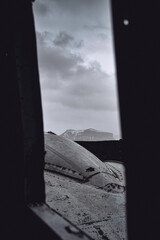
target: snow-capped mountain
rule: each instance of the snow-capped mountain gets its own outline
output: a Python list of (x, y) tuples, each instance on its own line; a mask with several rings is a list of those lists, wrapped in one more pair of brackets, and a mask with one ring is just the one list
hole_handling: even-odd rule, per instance
[(62, 136), (71, 140), (76, 141), (100, 141), (111, 140), (115, 140), (112, 133), (108, 132), (104, 132), (90, 128), (89, 129), (81, 130), (74, 130), (70, 129), (65, 131), (65, 132), (60, 135), (61, 136)]

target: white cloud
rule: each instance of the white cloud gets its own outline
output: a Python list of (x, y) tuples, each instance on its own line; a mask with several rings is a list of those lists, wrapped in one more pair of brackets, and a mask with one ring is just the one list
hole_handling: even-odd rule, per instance
[(110, 22), (108, 8), (108, 1), (104, 0), (84, 0), (80, 1), (72, 0), (44, 0), (46, 1), (39, 0), (34, 4), (35, 20), (36, 24), (40, 75), (42, 91), (45, 130), (51, 130), (54, 132), (62, 132), (62, 129), (73, 128), (79, 129), (92, 127), (97, 129), (111, 131), (119, 134), (118, 107), (117, 102), (115, 74), (114, 73), (114, 64), (112, 40)]
[[(100, 109), (113, 110), (117, 110), (116, 101), (116, 96), (115, 87), (113, 83), (114, 79), (101, 70), (100, 64), (96, 61), (92, 61), (88, 67), (83, 65), (83, 59), (79, 56), (72, 54), (68, 50), (64, 49), (60, 49), (56, 47), (51, 47), (46, 45), (42, 41), (41, 37), (38, 37), (38, 42), (40, 38), (40, 42), (38, 44), (40, 49), (39, 54), (39, 60), (41, 81), (42, 89), (44, 98), (49, 101), (58, 101), (65, 105), (69, 106), (73, 108), (79, 107), (80, 108), (90, 108), (100, 110)], [(54, 95), (55, 90), (56, 94)], [(59, 94), (56, 92), (59, 91)]]

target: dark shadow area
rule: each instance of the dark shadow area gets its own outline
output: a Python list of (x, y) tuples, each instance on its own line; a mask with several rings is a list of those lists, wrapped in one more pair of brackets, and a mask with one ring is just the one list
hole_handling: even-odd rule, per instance
[(121, 118), (122, 130), (122, 135), (125, 142), (125, 149), (127, 185), (127, 203), (128, 225), (129, 240), (146, 240), (159, 238), (159, 230), (160, 222), (159, 218), (160, 208), (159, 179), (159, 147), (160, 125), (160, 102), (159, 95), (160, 87), (159, 83), (160, 75), (159, 67), (160, 51), (160, 42), (159, 25), (160, 21), (159, 6), (158, 1), (123, 1), (115, 0), (112, 1), (114, 33), (115, 44), (119, 94)]
[(76, 141), (76, 143), (77, 143), (85, 148), (91, 152), (96, 156), (102, 161), (104, 162), (109, 160), (113, 160), (122, 162), (124, 163), (125, 158), (123, 157), (124, 153), (124, 144), (123, 140), (118, 140), (120, 141), (113, 140), (115, 141), (80, 141)]
[[(45, 213), (50, 216), (57, 213), (50, 212), (49, 208), (43, 205), (45, 201), (44, 182), (43, 176), (44, 158), (43, 124), (37, 63), (36, 46), (31, 2), (27, 0), (21, 0), (11, 1), (5, 0), (1, 2), (0, 15), (0, 25), (1, 29), (0, 48), (1, 54), (0, 58), (1, 92), (0, 96), (1, 108), (1, 172), (0, 176), (1, 196), (0, 200), (1, 206), (1, 239), (35, 239), (48, 236), (54, 239), (66, 239), (67, 226), (61, 225), (66, 232), (56, 238), (56, 227), (48, 228), (44, 222)], [(159, 214), (160, 210), (159, 179), (159, 153), (160, 117), (159, 84), (160, 74), (159, 70), (160, 44), (159, 24), (160, 20), (158, 1), (124, 1), (112, 0), (116, 56), (122, 129), (122, 133), (125, 144), (125, 156), (127, 183), (127, 207), (129, 240), (147, 240), (159, 238)], [(28, 207), (25, 203), (35, 203), (32, 207)], [(79, 235), (72, 237), (67, 239), (79, 239)], [(82, 239), (89, 239), (86, 235)]]

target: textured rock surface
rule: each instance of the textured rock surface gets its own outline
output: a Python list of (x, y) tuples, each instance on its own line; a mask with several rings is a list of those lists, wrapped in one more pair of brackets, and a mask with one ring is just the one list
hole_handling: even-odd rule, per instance
[[(90, 235), (93, 239), (98, 240), (102, 239), (115, 240), (122, 240), (127, 239), (126, 234), (126, 215), (125, 208), (126, 204), (125, 199), (125, 193), (115, 194), (106, 192), (91, 185), (87, 184), (83, 184), (67, 177), (53, 173), (45, 171), (46, 193), (46, 200), (49, 205), (84, 231)], [(124, 178), (124, 170), (122, 165), (119, 165), (118, 168), (122, 173)]]
[(100, 131), (90, 128), (91, 129), (79, 130), (73, 130), (71, 129), (67, 130), (62, 134), (60, 135), (71, 140), (76, 141), (99, 141), (110, 140), (114, 140), (113, 134), (109, 132), (104, 132)]

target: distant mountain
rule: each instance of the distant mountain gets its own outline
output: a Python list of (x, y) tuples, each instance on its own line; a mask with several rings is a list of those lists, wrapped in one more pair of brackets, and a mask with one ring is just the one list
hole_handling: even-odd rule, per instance
[(122, 139), (121, 136), (117, 134), (113, 134), (113, 136), (115, 140), (119, 140)]
[(111, 140), (115, 140), (112, 133), (108, 132), (105, 132), (97, 130), (90, 128), (91, 129), (81, 130), (73, 130), (71, 129), (67, 130), (62, 134), (60, 136), (67, 138), (74, 141), (100, 141)]
[(50, 131), (46, 132), (50, 134), (56, 135), (54, 132)]

